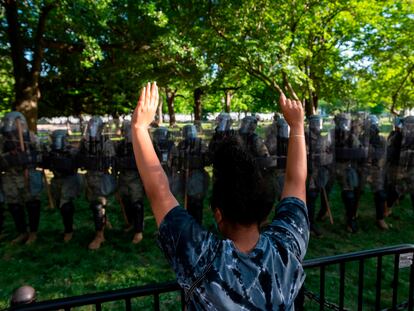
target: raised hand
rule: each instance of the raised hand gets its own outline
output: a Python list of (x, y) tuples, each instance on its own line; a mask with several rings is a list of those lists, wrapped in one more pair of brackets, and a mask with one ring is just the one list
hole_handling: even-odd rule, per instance
[(304, 110), (302, 104), (299, 100), (295, 100), (287, 99), (285, 95), (281, 93), (279, 101), (283, 115), (284, 117), (291, 129), (298, 129), (303, 128), (304, 118)]
[(155, 81), (151, 84), (149, 81), (148, 84), (142, 89), (141, 94), (136, 107), (133, 114), (131, 124), (132, 128), (147, 128), (151, 123), (154, 119), (155, 115), (158, 105), (159, 94), (158, 93), (158, 88)]

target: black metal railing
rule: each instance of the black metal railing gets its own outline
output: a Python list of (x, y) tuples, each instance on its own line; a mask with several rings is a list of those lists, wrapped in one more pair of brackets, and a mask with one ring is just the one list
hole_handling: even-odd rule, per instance
[[(393, 265), (392, 296), (392, 305), (387, 310), (399, 310), (404, 308), (413, 311), (414, 287), (414, 267), (412, 263), (414, 250), (414, 245), (409, 244), (395, 246), (382, 248), (351, 253), (308, 260), (304, 261), (304, 267), (308, 273), (310, 269), (319, 269), (319, 293), (314, 293), (306, 289), (302, 291), (307, 297), (312, 299), (319, 304), (319, 310), (329, 309), (338, 310), (345, 310), (345, 294), (346, 264), (354, 262), (358, 263), (357, 300), (357, 309), (362, 311), (364, 294), (365, 267), (367, 260), (376, 260), (376, 271), (375, 306), (370, 306), (370, 309), (381, 310), (381, 282), (383, 266), (383, 258), (386, 256), (394, 256)], [(125, 310), (132, 310), (131, 300), (138, 297), (153, 296), (153, 310), (160, 310), (160, 295), (171, 292), (179, 292), (181, 296), (180, 301), (181, 309), (184, 310), (185, 301), (183, 292), (176, 282), (170, 282), (168, 283), (156, 284), (102, 292), (97, 293), (39, 302), (33, 304), (14, 307), (13, 310), (26, 310), (30, 311), (39, 310), (70, 310), (75, 307), (90, 305), (95, 305), (96, 310), (100, 311), (104, 303), (116, 301), (124, 301), (125, 305)], [(326, 298), (326, 289), (327, 267), (339, 266), (339, 282), (338, 303), (329, 302)], [(404, 258), (404, 266), (410, 267), (408, 286), (408, 300), (398, 304), (398, 295), (401, 255), (411, 255)], [(303, 309), (302, 301), (300, 305), (295, 305), (298, 310)]]

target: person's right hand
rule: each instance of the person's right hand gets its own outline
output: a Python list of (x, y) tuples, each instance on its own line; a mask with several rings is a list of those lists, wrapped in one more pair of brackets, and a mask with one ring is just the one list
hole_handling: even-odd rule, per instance
[(133, 114), (132, 118), (131, 125), (133, 129), (143, 128), (147, 129), (150, 124), (154, 119), (158, 104), (159, 95), (158, 94), (158, 88), (155, 81), (152, 85), (148, 82), (148, 84), (142, 89), (141, 94), (136, 107)]
[(291, 129), (303, 128), (304, 124), (304, 110), (302, 104), (299, 100), (295, 100), (287, 99), (285, 95), (281, 93), (279, 101), (282, 112), (285, 119)]

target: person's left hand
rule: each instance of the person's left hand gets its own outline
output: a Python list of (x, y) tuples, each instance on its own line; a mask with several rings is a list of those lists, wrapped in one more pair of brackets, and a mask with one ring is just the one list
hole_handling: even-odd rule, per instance
[(136, 107), (133, 114), (132, 119), (131, 126), (136, 129), (141, 128), (147, 128), (154, 119), (155, 114), (158, 106), (158, 98), (159, 100), (158, 88), (155, 82), (151, 83), (147, 82), (149, 83), (142, 89), (141, 94)]

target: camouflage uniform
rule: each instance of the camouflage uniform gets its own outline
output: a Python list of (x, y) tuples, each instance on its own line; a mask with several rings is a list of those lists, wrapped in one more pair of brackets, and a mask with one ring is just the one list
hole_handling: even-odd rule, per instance
[(75, 210), (74, 201), (81, 191), (81, 178), (77, 171), (78, 167), (77, 162), (78, 150), (72, 147), (68, 141), (68, 134), (66, 130), (54, 130), (51, 136), (51, 147), (47, 154), (43, 156), (44, 167), (47, 168), (53, 172), (53, 177), (51, 181), (51, 192), (55, 204), (59, 209), (61, 214), (64, 227), (64, 240), (68, 241), (72, 238), (74, 210)]
[(195, 218), (198, 223), (202, 224), (203, 212), (203, 202), (208, 190), (209, 182), (209, 176), (204, 167), (208, 164), (207, 147), (201, 139), (197, 137), (197, 131), (194, 125), (186, 125), (183, 129), (183, 140), (178, 144), (176, 153), (173, 157), (173, 161), (174, 173), (176, 177), (175, 182), (178, 195), (184, 197), (184, 205), (190, 214)]
[(284, 185), (284, 180), (286, 168), (286, 164), (288, 145), (289, 131), (289, 127), (287, 123), (283, 117), (279, 114), (275, 114), (274, 120), (271, 125), (267, 128), (266, 133), (265, 144), (268, 149), (269, 154), (272, 156), (276, 156), (277, 160), (276, 170), (273, 172), (271, 180), (271, 186), (277, 200), (280, 200)]
[(133, 241), (135, 243), (142, 241), (142, 237), (144, 222), (144, 200), (145, 194), (143, 186), (136, 164), (132, 146), (131, 125), (129, 121), (124, 121), (122, 133), (124, 139), (120, 141), (117, 147), (116, 169), (118, 173), (118, 192), (123, 204), (128, 222), (132, 225), (135, 235)]
[[(316, 235), (321, 235), (315, 224), (315, 204), (318, 196), (321, 194), (321, 203), (325, 200), (332, 186), (330, 182), (332, 173), (333, 156), (332, 143), (330, 133), (326, 136), (321, 136), (322, 124), (322, 118), (317, 115), (309, 117), (308, 122), (309, 126), (306, 134), (308, 151), (308, 178), (306, 203), (308, 211), (311, 229)], [(326, 214), (326, 206), (322, 206), (320, 214)]]
[(410, 194), (413, 207), (414, 209), (414, 116), (406, 116), (403, 121), (401, 150), (400, 154), (398, 176), (398, 181), (396, 189), (399, 195)]
[(261, 171), (263, 177), (265, 181), (266, 189), (266, 195), (268, 200), (271, 205), (275, 202), (274, 180), (276, 165), (276, 157), (270, 155), (268, 150), (263, 140), (259, 137), (255, 131), (257, 127), (257, 121), (256, 117), (252, 116), (247, 116), (242, 119), (240, 127), (238, 132), (245, 147), (249, 152), (255, 159)]
[[(39, 145), (36, 136), (28, 131), (26, 120), (22, 114), (18, 112), (11, 112), (4, 115), (2, 128), (3, 138), (3, 145), (0, 165), (4, 171), (2, 178), (3, 189), (5, 194), (5, 199), (13, 218), (17, 231), (20, 235), (16, 241), (23, 241), (27, 232), (27, 225), (24, 207), (26, 207), (28, 215), (30, 234), (27, 243), (33, 242), (36, 238), (36, 233), (38, 229), (40, 217), (40, 195), (43, 185), (41, 172), (37, 171), (36, 167), (39, 162)], [(18, 132), (18, 126), (21, 126), (23, 140), (24, 150), (22, 150)]]
[(365, 145), (366, 141), (362, 132), (361, 121), (363, 125), (364, 120), (351, 120), (350, 115), (345, 112), (335, 116), (335, 128), (334, 133), (335, 149), (336, 171), (336, 176), (342, 191), (341, 195), (346, 211), (346, 219), (348, 230), (352, 232), (357, 232), (357, 227), (356, 216), (359, 199), (363, 183), (363, 178), (362, 174), (363, 170), (361, 164), (367, 159), (368, 153), (368, 145)]
[(385, 178), (386, 149), (386, 140), (380, 134), (378, 117), (374, 116), (370, 116), (368, 120), (369, 120), (370, 131), (368, 159), (368, 169), (367, 180), (371, 187), (371, 189), (374, 195), (374, 200), (376, 211), (376, 217), (377, 221), (384, 219), (384, 210), (386, 201)]
[(88, 171), (85, 175), (86, 185), (86, 197), (90, 204), (94, 219), (96, 236), (89, 246), (92, 249), (99, 248), (104, 239), (103, 234), (107, 219), (106, 214), (107, 196), (111, 194), (116, 188), (116, 180), (109, 173), (109, 169), (112, 165), (115, 154), (115, 150), (113, 142), (102, 134), (103, 124), (102, 119), (97, 116), (93, 116), (89, 121), (86, 133), (86, 137), (81, 141), (80, 156), (81, 167)]
[(402, 119), (397, 116), (394, 120), (394, 130), (391, 131), (387, 139), (386, 159), (385, 176), (385, 184), (387, 196), (387, 206), (390, 210), (399, 197), (399, 195), (396, 189), (397, 184), (398, 170), (400, 155), (402, 139)]

